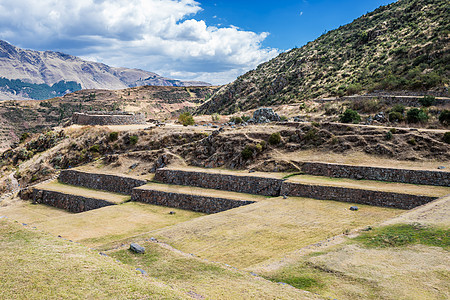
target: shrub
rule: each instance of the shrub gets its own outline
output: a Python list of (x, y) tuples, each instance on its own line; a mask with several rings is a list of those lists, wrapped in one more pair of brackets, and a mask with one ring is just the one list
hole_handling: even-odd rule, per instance
[(241, 117), (238, 116), (230, 118), (230, 122), (232, 122), (236, 124), (241, 124), (243, 121)]
[(446, 132), (443, 137), (443, 141), (446, 143), (450, 144), (450, 132)]
[(96, 145), (91, 146), (89, 149), (90, 152), (99, 152), (99, 150), (100, 146), (96, 144)]
[(181, 114), (180, 115), (178, 119), (178, 120), (183, 126), (194, 125), (195, 123), (193, 116), (189, 112), (185, 112)]
[(351, 109), (346, 109), (344, 113), (340, 116), (340, 121), (343, 123), (356, 123), (360, 122), (361, 118), (359, 114), (355, 111)]
[(416, 108), (411, 108), (413, 109), (408, 110), (407, 115), (407, 119), (409, 123), (427, 122), (425, 121), (427, 121), (429, 117), (427, 113), (424, 110)]
[(408, 140), (407, 143), (414, 146), (415, 145), (417, 144), (416, 140), (413, 138), (412, 138)]
[(219, 121), (220, 118), (218, 114), (217, 113), (213, 113), (211, 116), (212, 121), (215, 122)]
[(254, 149), (248, 145), (242, 150), (241, 154), (244, 159), (247, 160), (253, 157), (253, 153)]
[(20, 138), (20, 143), (24, 142), (30, 135), (29, 133), (25, 132), (23, 133), (22, 134)]
[(385, 136), (386, 140), (391, 140), (393, 137), (393, 133), (391, 131), (387, 131)]
[(401, 104), (397, 104), (393, 106), (391, 110), (393, 112), (398, 112), (402, 114), (405, 112), (405, 106)]
[(447, 126), (450, 125), (450, 110), (445, 110), (441, 112), (439, 116), (439, 120), (442, 124)]
[(435, 104), (436, 100), (434, 96), (427, 95), (420, 99), (419, 100), (420, 104), (425, 107), (429, 107)]
[(402, 113), (394, 111), (391, 111), (388, 116), (389, 117), (389, 121), (392, 122), (399, 122), (404, 120), (404, 117)]
[(244, 121), (242, 122), (247, 122), (252, 118), (248, 116), (243, 116), (240, 118)]
[(111, 132), (109, 135), (109, 140), (112, 141), (112, 142), (117, 140), (118, 138), (118, 134), (119, 136), (118, 132)]
[(280, 116), (280, 121), (284, 121), (282, 122), (288, 121), (288, 118), (285, 116)]
[(269, 138), (268, 142), (272, 145), (276, 145), (280, 143), (281, 141), (281, 136), (279, 132), (275, 133), (272, 133)]
[(133, 145), (137, 144), (138, 140), (138, 136), (134, 135), (132, 137), (131, 135), (129, 139), (131, 144)]

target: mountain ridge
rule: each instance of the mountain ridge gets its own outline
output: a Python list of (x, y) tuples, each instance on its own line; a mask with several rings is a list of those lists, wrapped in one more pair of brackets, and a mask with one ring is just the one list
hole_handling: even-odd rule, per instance
[[(50, 86), (60, 82), (75, 82), (81, 85), (81, 89), (104, 89), (117, 90), (131, 87), (147, 85), (168, 86), (209, 86), (209, 83), (194, 81), (184, 81), (166, 78), (155, 73), (137, 69), (130, 69), (122, 67), (112, 67), (102, 63), (87, 61), (75, 56), (61, 52), (45, 51), (25, 50), (10, 44), (8, 42), (0, 40), (0, 77), (12, 80), (19, 80), (25, 83), (34, 84), (44, 84)], [(0, 91), (6, 98), (13, 96), (12, 99), (26, 99), (28, 95), (6, 88), (3, 86)]]

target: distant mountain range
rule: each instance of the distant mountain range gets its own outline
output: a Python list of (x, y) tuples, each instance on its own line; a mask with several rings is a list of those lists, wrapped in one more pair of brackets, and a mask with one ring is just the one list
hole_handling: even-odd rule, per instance
[(45, 99), (62, 95), (82, 89), (102, 89), (115, 90), (147, 85), (160, 86), (209, 86), (209, 83), (194, 81), (182, 81), (163, 77), (155, 73), (136, 69), (112, 67), (101, 63), (86, 61), (74, 56), (58, 52), (25, 50), (14, 46), (0, 39), (0, 100), (15, 99)]
[(449, 84), (450, 39), (449, 30), (450, 11), (448, 0), (400, 0), (389, 5), (381, 7), (355, 20), (351, 23), (329, 32), (300, 48), (295, 48), (280, 55), (268, 62), (261, 64), (257, 68), (241, 76), (235, 81), (225, 86), (199, 108), (198, 113), (232, 113), (258, 107), (298, 102), (310, 99), (358, 94), (376, 91), (394, 91), (427, 92), (432, 91), (447, 95)]

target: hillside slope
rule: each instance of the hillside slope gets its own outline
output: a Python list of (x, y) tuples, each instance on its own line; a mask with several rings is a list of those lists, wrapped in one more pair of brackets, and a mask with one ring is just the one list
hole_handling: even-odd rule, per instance
[(316, 40), (298, 49), (293, 49), (282, 54), (240, 77), (232, 83), (224, 87), (208, 102), (199, 108), (198, 113), (211, 113), (216, 112), (231, 113), (264, 105), (272, 105), (293, 102), (320, 97), (347, 95), (376, 90), (404, 90), (417, 91), (434, 90), (446, 94), (449, 81), (449, 28), (448, 21), (450, 17), (448, 2), (444, 0), (399, 0), (398, 2), (382, 7), (355, 20), (351, 23), (323, 35)]
[[(86, 61), (74, 56), (58, 52), (25, 50), (14, 46), (4, 41), (0, 41), (0, 78), (20, 81), (14, 82), (14, 86), (21, 85), (16, 88), (12, 86), (11, 82), (5, 83), (0, 85), (0, 94), (4, 94), (0, 98), (15, 99), (26, 98), (43, 99), (51, 97), (34, 97), (24, 84), (44, 84), (51, 87), (56, 84), (73, 83), (68, 88), (69, 93), (81, 89), (110, 89), (114, 90), (146, 85), (169, 86), (199, 86), (210, 85), (203, 82), (183, 81), (166, 78), (154, 73), (136, 69), (119, 68), (113, 67), (100, 63)], [(53, 97), (65, 94), (53, 93)], [(31, 88), (35, 89), (40, 87), (32, 86)]]

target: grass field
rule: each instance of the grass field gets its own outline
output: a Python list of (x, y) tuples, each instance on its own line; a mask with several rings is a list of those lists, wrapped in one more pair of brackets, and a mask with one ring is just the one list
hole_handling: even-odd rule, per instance
[(324, 201), (302, 198), (295, 198), (291, 197), (285, 200), (280, 197), (268, 199), (253, 204), (228, 211), (202, 217), (183, 223), (142, 235), (142, 239), (154, 236), (182, 251), (188, 253), (193, 253), (208, 260), (226, 263), (236, 267), (251, 270), (251, 266), (270, 259), (278, 259), (292, 251), (337, 235), (348, 232), (353, 229), (371, 225), (393, 217), (403, 212), (402, 210), (359, 205), (360, 210), (354, 213), (348, 209), (353, 204), (330, 201)]
[[(205, 214), (188, 211), (146, 204), (131, 202), (119, 205), (109, 206), (98, 209), (76, 214), (68, 213), (62, 210), (42, 205), (35, 205), (20, 202), (15, 205), (4, 207), (0, 207), (0, 216), (6, 216), (12, 219), (38, 228), (55, 235), (60, 235), (65, 238), (82, 243), (90, 247), (96, 247), (139, 234), (183, 222), (203, 215)], [(172, 210), (176, 214), (169, 214)]]
[(260, 277), (256, 277), (247, 272), (243, 272), (217, 263), (211, 263), (201, 259), (175, 251), (164, 245), (152, 242), (139, 243), (146, 248), (146, 253), (142, 255), (133, 253), (127, 249), (114, 250), (106, 252), (110, 256), (134, 267), (142, 269), (147, 272), (149, 276), (156, 277), (177, 289), (182, 291), (196, 299), (322, 299), (321, 297), (293, 288), (289, 286), (271, 282)]
[(110, 258), (102, 256), (86, 247), (65, 241), (44, 233), (24, 227), (16, 223), (0, 219), (0, 299), (144, 299), (186, 299), (190, 297), (166, 285), (161, 281), (141, 276), (131, 267), (117, 262)]

